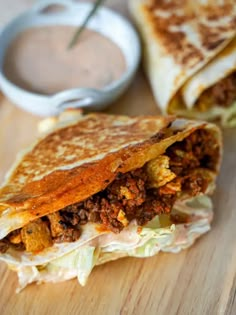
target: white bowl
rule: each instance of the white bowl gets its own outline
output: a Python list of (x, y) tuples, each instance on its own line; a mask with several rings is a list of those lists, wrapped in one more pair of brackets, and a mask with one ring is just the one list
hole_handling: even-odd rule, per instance
[[(80, 88), (65, 90), (53, 95), (46, 95), (33, 93), (23, 89), (15, 85), (6, 78), (3, 72), (3, 67), (4, 57), (7, 49), (12, 40), (21, 32), (32, 27), (54, 25), (67, 25), (80, 26), (92, 8), (92, 3), (76, 3), (71, 0), (46, 0), (39, 2), (30, 9), (13, 20), (3, 29), (0, 35), (0, 87), (3, 93), (14, 103), (25, 110), (37, 115), (44, 116), (57, 115), (66, 108), (85, 107), (94, 110), (99, 110), (103, 109), (123, 93), (129, 85), (137, 69), (140, 59), (140, 44), (138, 36), (131, 24), (120, 15), (104, 7), (100, 8), (89, 22), (87, 27), (104, 35), (112, 40), (122, 51), (126, 61), (127, 69), (120, 79), (111, 83), (102, 89)], [(44, 10), (52, 5), (59, 5), (63, 6), (63, 10), (53, 12), (49, 13)]]

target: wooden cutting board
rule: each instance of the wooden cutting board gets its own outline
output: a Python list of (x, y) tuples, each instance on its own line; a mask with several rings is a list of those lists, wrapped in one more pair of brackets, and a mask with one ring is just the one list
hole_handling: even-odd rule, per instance
[[(17, 286), (17, 278), (14, 272), (8, 270), (4, 263), (0, 263), (0, 315), (23, 314), (55, 314), (108, 315), (119, 314), (150, 315), (154, 314), (167, 315), (179, 314), (184, 315), (195, 315), (236, 314), (236, 303), (235, 299), (236, 289), (236, 196), (236, 129), (224, 131), (224, 157), (216, 191), (214, 195), (215, 215), (211, 232), (201, 238), (193, 247), (178, 254), (167, 254), (161, 253), (154, 257), (145, 259), (129, 258), (121, 259), (95, 268), (90, 277), (86, 286), (82, 288), (75, 279), (63, 283), (55, 284), (31, 285), (19, 294), (14, 294)], [(17, 152), (28, 145), (37, 135), (37, 125), (40, 119), (20, 110), (0, 95), (0, 182), (15, 158)], [(155, 104), (147, 82), (142, 72), (140, 71), (126, 94), (110, 107), (106, 112), (128, 114), (158, 114), (158, 110)], [(114, 8), (126, 12), (126, 1), (107, 1)], [(4, 6), (1, 1), (0, 6)]]

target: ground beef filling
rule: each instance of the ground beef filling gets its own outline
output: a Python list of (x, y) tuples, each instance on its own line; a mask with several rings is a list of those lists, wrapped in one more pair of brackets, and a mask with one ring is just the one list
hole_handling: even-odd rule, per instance
[(211, 87), (204, 91), (198, 100), (196, 104), (196, 105), (199, 109), (206, 110), (211, 107), (215, 105), (226, 107), (228, 107), (232, 105), (236, 100), (236, 72), (233, 72), (232, 74), (225, 78), (220, 81)]
[[(205, 192), (208, 185), (208, 179), (204, 177), (203, 173), (194, 171), (197, 169), (204, 169), (215, 170), (219, 154), (219, 148), (215, 139), (208, 131), (202, 130), (198, 130), (182, 141), (176, 143), (168, 148), (163, 156), (168, 159), (169, 163), (167, 173), (161, 174), (170, 174), (172, 179), (157, 187), (153, 187), (150, 182), (147, 169), (147, 165), (139, 169), (123, 174), (118, 174), (116, 179), (104, 190), (94, 195), (82, 202), (68, 206), (55, 213), (50, 214), (42, 218), (32, 222), (26, 226), (9, 234), (7, 238), (0, 242), (0, 251), (3, 252), (7, 250), (10, 245), (20, 249), (25, 249), (28, 251), (40, 250), (54, 243), (67, 242), (71, 242), (77, 240), (80, 235), (80, 226), (89, 222), (101, 223), (105, 228), (113, 232), (118, 233), (134, 219), (142, 226), (152, 219), (157, 215), (170, 213), (174, 203), (179, 194), (184, 192), (191, 196), (196, 196), (201, 192)], [(36, 244), (32, 243), (31, 234), (37, 239)]]

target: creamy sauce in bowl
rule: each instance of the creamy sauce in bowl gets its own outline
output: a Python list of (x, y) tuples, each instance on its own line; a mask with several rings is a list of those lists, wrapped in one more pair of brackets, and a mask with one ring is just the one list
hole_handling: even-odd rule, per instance
[(120, 48), (108, 38), (97, 32), (87, 29), (82, 32), (78, 41), (75, 47), (67, 50), (67, 46), (77, 28), (73, 26), (56, 25), (51, 26), (36, 27), (26, 30), (18, 35), (9, 46), (6, 52), (3, 67), (4, 74), (8, 80), (23, 89), (35, 93), (50, 95), (67, 89), (84, 87), (89, 88), (96, 88), (100, 89), (118, 79), (123, 75), (126, 70), (126, 64), (124, 56)]

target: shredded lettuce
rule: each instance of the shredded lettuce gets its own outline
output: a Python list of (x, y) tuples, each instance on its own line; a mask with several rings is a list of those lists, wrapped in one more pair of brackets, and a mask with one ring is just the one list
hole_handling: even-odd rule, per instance
[(176, 109), (172, 112), (176, 115), (180, 117), (184, 117), (192, 119), (195, 118), (202, 120), (213, 121), (219, 119), (222, 126), (225, 127), (235, 127), (236, 125), (236, 103), (235, 101), (232, 105), (226, 108), (218, 105), (216, 105), (212, 107), (206, 111), (201, 112), (197, 110), (194, 108), (190, 110), (184, 109)]
[(215, 120), (222, 116), (225, 111), (226, 110), (222, 107), (218, 106), (215, 106), (204, 112), (201, 112), (194, 108), (190, 110), (191, 109), (176, 109), (173, 113), (178, 116), (181, 117), (185, 117), (191, 119), (197, 119), (211, 121)]
[[(20, 289), (24, 288), (28, 284), (34, 282), (40, 283), (43, 282), (58, 282), (77, 277), (80, 284), (84, 286), (94, 266), (123, 257), (129, 256), (136, 257), (149, 257), (155, 255), (160, 251), (177, 252), (192, 245), (195, 239), (210, 229), (210, 223), (212, 216), (212, 204), (209, 197), (203, 195), (184, 201), (177, 201), (173, 210), (174, 212), (187, 215), (190, 222), (182, 224), (173, 224), (165, 217), (157, 216), (145, 226), (141, 227), (134, 223), (125, 228), (121, 233), (117, 234), (109, 233), (109, 238), (104, 238), (104, 235), (98, 236), (96, 242), (91, 240), (86, 243), (82, 243), (72, 250), (63, 255), (53, 259), (46, 263), (41, 265), (25, 265), (17, 261), (15, 265), (11, 263), (11, 267), (18, 273)], [(64, 246), (68, 246), (65, 242)], [(127, 242), (124, 241), (127, 237)]]
[(84, 246), (84, 247), (77, 249), (66, 255), (57, 259), (56, 259), (49, 263), (50, 267), (50, 268), (59, 267), (67, 269), (75, 269), (77, 273), (77, 277), (79, 282), (81, 285), (85, 285), (88, 277), (96, 263), (99, 255), (99, 247), (97, 250), (95, 247), (91, 246)]
[(235, 127), (236, 125), (236, 102), (235, 102), (228, 108), (226, 108), (222, 115), (221, 120), (221, 122), (222, 126), (227, 127)]

